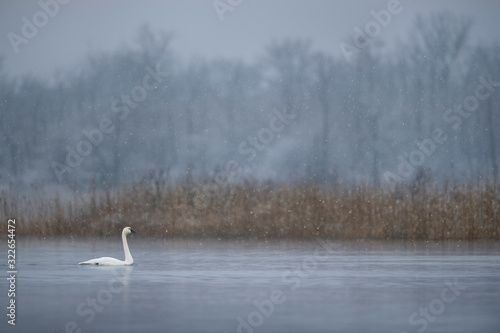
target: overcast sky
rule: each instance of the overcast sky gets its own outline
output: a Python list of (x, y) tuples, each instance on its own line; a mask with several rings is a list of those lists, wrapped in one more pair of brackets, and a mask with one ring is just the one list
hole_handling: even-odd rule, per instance
[[(352, 43), (354, 26), (362, 28), (371, 20), (370, 10), (379, 11), (386, 8), (390, 0), (354, 1), (298, 0), (242, 0), (241, 4), (224, 13), (222, 22), (211, 0), (154, 1), (122, 0), (73, 0), (59, 8), (58, 12), (45, 23), (33, 37), (27, 39), (27, 44), (18, 44), (19, 53), (15, 53), (9, 38), (9, 32), (22, 36), (23, 16), (33, 23), (33, 16), (43, 20), (39, 0), (2, 0), (0, 6), (0, 55), (4, 56), (4, 70), (11, 76), (28, 73), (43, 77), (51, 77), (56, 69), (69, 69), (80, 63), (89, 52), (114, 50), (121, 45), (133, 42), (139, 27), (146, 22), (154, 30), (174, 32), (176, 36), (172, 46), (177, 55), (185, 59), (197, 56), (207, 58), (221, 57), (242, 58), (249, 62), (263, 52), (264, 47), (274, 39), (289, 37), (307, 38), (313, 40), (313, 47), (341, 56), (339, 45), (342, 41)], [(388, 26), (383, 28), (376, 40), (389, 42), (399, 39), (405, 39), (416, 15), (447, 9), (460, 15), (470, 16), (475, 22), (472, 36), (474, 40), (490, 41), (499, 39), (500, 25), (500, 1), (419, 1), (401, 0), (401, 13), (393, 16)], [(56, 0), (40, 0), (48, 3)], [(227, 4), (228, 0), (219, 1)]]

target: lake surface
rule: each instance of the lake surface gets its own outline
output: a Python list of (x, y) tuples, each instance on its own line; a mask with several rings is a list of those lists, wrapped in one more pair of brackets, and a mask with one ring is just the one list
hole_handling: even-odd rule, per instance
[[(151, 240), (135, 235), (128, 240), (135, 263), (132, 267), (110, 267), (78, 266), (78, 262), (102, 256), (124, 257), (120, 238), (91, 240), (35, 239), (18, 238), (17, 243), (16, 326), (7, 325), (6, 312), (8, 282), (4, 277), (0, 284), (3, 312), (0, 332), (295, 332), (500, 332), (500, 242), (450, 242), (446, 243), (362, 241), (358, 242), (236, 241)], [(5, 255), (0, 268), (6, 276), (7, 245), (2, 241)]]

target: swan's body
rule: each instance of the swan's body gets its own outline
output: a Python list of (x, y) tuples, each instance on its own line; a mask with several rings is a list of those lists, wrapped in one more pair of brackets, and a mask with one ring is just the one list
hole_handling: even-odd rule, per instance
[(133, 233), (137, 233), (129, 227), (125, 227), (122, 232), (122, 239), (125, 256), (125, 261), (109, 257), (104, 257), (93, 259), (79, 263), (79, 265), (98, 265), (115, 266), (132, 265), (134, 261), (131, 255), (126, 238), (128, 234)]

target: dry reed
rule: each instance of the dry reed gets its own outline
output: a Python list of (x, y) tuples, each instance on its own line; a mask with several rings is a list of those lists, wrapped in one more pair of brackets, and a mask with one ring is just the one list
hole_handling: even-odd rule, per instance
[[(456, 185), (441, 188), (428, 186), (416, 188), (401, 188), (393, 192), (365, 186), (348, 189), (328, 188), (311, 185), (302, 186), (249, 182), (222, 188), (213, 184), (186, 182), (170, 185), (144, 181), (118, 190), (98, 192), (92, 185), (87, 193), (73, 193), (73, 198), (49, 197), (41, 193), (29, 197), (17, 195), (11, 190), (0, 192), (0, 218), (4, 221), (10, 218), (17, 218), (17, 235), (46, 236), (68, 235), (81, 236), (115, 235), (125, 226), (131, 226), (145, 236), (203, 238), (272, 238), (305, 239), (319, 237), (337, 239), (414, 239), (435, 240), (462, 239), (500, 239), (500, 187), (489, 184), (479, 186), (467, 185)], [(6, 223), (1, 223), (0, 230), (2, 234), (6, 233)]]

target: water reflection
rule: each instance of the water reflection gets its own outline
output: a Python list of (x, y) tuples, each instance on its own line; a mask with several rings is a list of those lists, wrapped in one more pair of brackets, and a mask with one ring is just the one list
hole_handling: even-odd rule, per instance
[[(168, 241), (134, 240), (134, 265), (117, 267), (77, 266), (78, 258), (99, 255), (102, 251), (119, 256), (121, 250), (118, 242), (106, 242), (94, 247), (86, 241), (46, 240), (20, 240), (19, 263), (18, 327), (21, 331), (80, 332), (237, 332), (238, 328), (263, 332), (287, 331), (292, 332), (361, 332), (400, 331), (414, 332), (423, 327), (419, 308), (429, 308), (433, 321), (427, 320), (428, 330), (461, 332), (474, 331), (497, 332), (500, 325), (497, 310), (500, 306), (500, 244), (494, 243), (403, 244), (396, 242), (373, 242), (339, 243), (330, 249), (320, 248), (321, 260), (314, 260), (318, 242), (254, 242)], [(453, 302), (445, 303), (453, 296), (447, 290), (441, 298), (445, 286), (444, 281), (456, 281), (465, 288)], [(5, 332), (6, 323), (0, 323), (0, 331)]]

